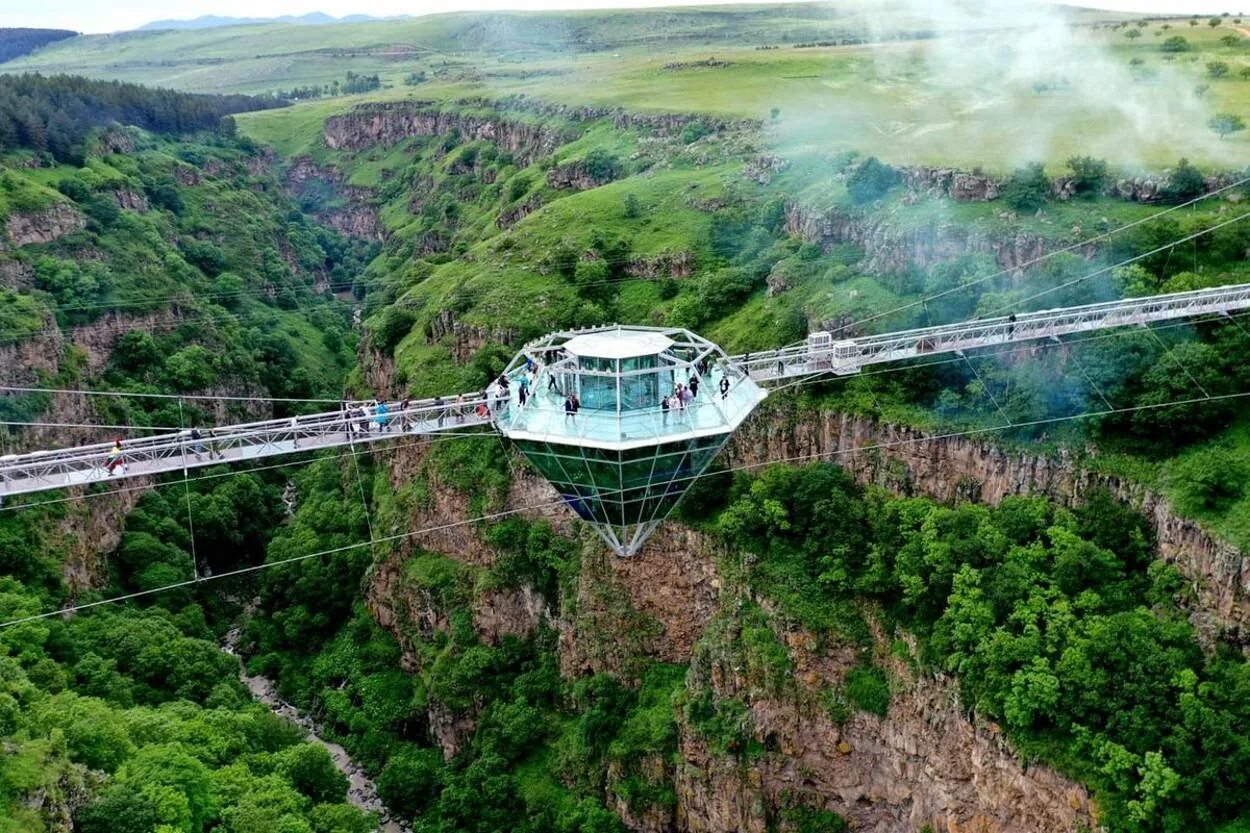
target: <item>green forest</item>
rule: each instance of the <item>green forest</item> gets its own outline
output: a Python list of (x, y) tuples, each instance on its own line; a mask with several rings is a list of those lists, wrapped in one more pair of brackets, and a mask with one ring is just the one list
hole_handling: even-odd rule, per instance
[[(613, 556), (506, 439), (478, 429), (395, 439), (5, 497), (0, 519), (0, 833), (623, 833), (630, 830), (745, 830), (751, 833), (1051, 829), (1081, 833), (1250, 831), (1250, 682), (1240, 564), (1250, 541), (1250, 324), (1236, 312), (914, 360), (775, 389), (696, 482), (637, 557)], [(419, 399), (487, 389), (524, 343), (557, 330), (617, 323), (689, 328), (736, 355), (800, 342), (817, 329), (839, 338), (1250, 281), (1246, 173), (1228, 160), (1237, 133), (1115, 156), (1102, 145), (1029, 147), (1027, 158), (923, 159), (883, 120), (871, 131), (812, 140), (807, 77), (872, 86), (885, 108), (949, 34), (909, 7), (883, 28), (794, 3), (769, 16), (757, 9), (518, 16), (515, 32), (473, 16), (291, 29), (134, 33), (121, 37), (19, 35), (0, 57), (0, 456), (332, 411), (349, 401)], [(1207, 62), (1248, 63), (1237, 18), (1151, 20), (1074, 12), (1063, 19), (1135, 85), (1144, 72), (1218, 116), (1241, 100), (1232, 68), (1191, 87)], [(289, 48), (285, 72), (252, 80), (151, 86), (178, 64), (177, 46), (214, 76)], [(378, 33), (417, 32), (441, 48), (378, 59)], [(1029, 109), (1054, 107), (1050, 74), (1028, 85)], [(859, 63), (878, 47), (911, 55), (903, 68)], [(36, 74), (78, 51), (87, 75)], [(1179, 30), (1197, 61), (1162, 59)], [(741, 102), (723, 102), (714, 89), (745, 77)], [(797, 101), (770, 92), (793, 74)]]

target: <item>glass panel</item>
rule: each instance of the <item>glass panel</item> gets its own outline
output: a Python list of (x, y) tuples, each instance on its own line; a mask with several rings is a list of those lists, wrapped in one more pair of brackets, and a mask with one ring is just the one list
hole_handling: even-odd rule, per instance
[(597, 375), (590, 373), (579, 374), (579, 396), (581, 400), (581, 408), (589, 410), (606, 410), (615, 411), (617, 407), (617, 381), (614, 374), (615, 370), (613, 360), (582, 356), (579, 360), (581, 369), (602, 372), (609, 375)]

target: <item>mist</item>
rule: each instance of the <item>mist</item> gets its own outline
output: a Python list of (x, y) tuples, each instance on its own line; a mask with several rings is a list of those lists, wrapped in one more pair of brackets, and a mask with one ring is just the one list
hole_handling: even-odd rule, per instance
[[(1033, 161), (1050, 162), (1086, 154), (1107, 159), (1118, 170), (1157, 171), (1185, 155), (1220, 167), (1243, 167), (1230, 146), (1207, 128), (1215, 106), (1197, 90), (1204, 82), (1190, 52), (1168, 57), (1159, 47), (1166, 36), (1188, 34), (1189, 26), (1175, 27), (1159, 37), (1157, 23), (1148, 24), (1134, 42), (1124, 37), (1125, 29), (1110, 32), (1093, 14), (1034, 0), (896, 0), (862, 16), (871, 45), (856, 52), (859, 87), (834, 84), (817, 108), (792, 106), (791, 141), (796, 131), (809, 149), (820, 134), (845, 148), (900, 163), (948, 161), (967, 168), (979, 164), (1001, 171)], [(1110, 47), (1121, 41), (1143, 60), (1130, 67), (1129, 56)], [(858, 134), (845, 126), (848, 122), (864, 125)]]

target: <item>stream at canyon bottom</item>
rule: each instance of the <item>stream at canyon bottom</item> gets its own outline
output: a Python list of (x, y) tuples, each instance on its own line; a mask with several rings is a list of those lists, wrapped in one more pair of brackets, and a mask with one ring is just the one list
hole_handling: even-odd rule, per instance
[(304, 730), (309, 740), (322, 746), (329, 752), (335, 766), (348, 780), (347, 802), (364, 811), (377, 813), (379, 819), (378, 830), (382, 833), (411, 833), (411, 829), (400, 821), (391, 817), (379, 796), (374, 782), (341, 745), (324, 739), (319, 735), (316, 723), (280, 697), (272, 680), (262, 675), (249, 675), (243, 662), (236, 649), (242, 632), (237, 626), (229, 631), (222, 647), (223, 651), (239, 659), (239, 677), (254, 700), (270, 708), (273, 713)]

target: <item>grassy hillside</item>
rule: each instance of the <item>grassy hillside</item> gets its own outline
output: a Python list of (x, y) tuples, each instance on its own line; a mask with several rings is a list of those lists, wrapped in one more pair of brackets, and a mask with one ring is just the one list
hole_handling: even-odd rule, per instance
[[(998, 54), (977, 53), (970, 67), (951, 62), (961, 42), (944, 39), (881, 44), (759, 50), (752, 44), (685, 45), (671, 48), (571, 55), (535, 55), (522, 65), (500, 54), (423, 62), (427, 81), (412, 87), (402, 81), (414, 69), (383, 69), (390, 87), (364, 96), (303, 103), (290, 112), (246, 116), (240, 121), (258, 138), (291, 148), (319, 118), (362, 101), (524, 94), (544, 101), (619, 106), (638, 111), (691, 112), (762, 119), (769, 125), (763, 140), (769, 150), (792, 159), (820, 159), (843, 150), (871, 153), (895, 163), (920, 163), (1007, 170), (1036, 159), (1057, 166), (1076, 153), (1119, 158), (1127, 168), (1162, 168), (1183, 156), (1221, 167), (1240, 168), (1250, 142), (1245, 131), (1221, 139), (1207, 125), (1216, 114), (1250, 112), (1250, 39), (1230, 21), (1218, 28), (1156, 21), (1145, 28), (1074, 29), (1060, 67), (1037, 66), (1026, 60), (1028, 42), (1002, 64)], [(1184, 26), (1185, 52), (1166, 52), (1162, 44)], [(1136, 39), (1125, 37), (1128, 30), (1145, 33)]]
[[(1036, 158), (1056, 164), (1074, 153), (1110, 154), (1132, 145), (1134, 164), (1160, 167), (1182, 154), (1210, 163), (1238, 165), (1250, 141), (1244, 133), (1221, 141), (1205, 125), (1218, 112), (1245, 112), (1250, 102), (1250, 83), (1239, 72), (1250, 65), (1250, 42), (1231, 17), (1217, 28), (1177, 19), (1121, 28), (1105, 14), (1074, 12), (1016, 22), (991, 16), (948, 19), (913, 5), (819, 4), (674, 10), (436, 16), (405, 21), (320, 27), (251, 26), (199, 31), (144, 32), (73, 39), (4, 66), (7, 71), (75, 72), (208, 91), (266, 92), (343, 81), (348, 72), (379, 75), (384, 87), (369, 98), (496, 96), (521, 93), (551, 101), (768, 119), (774, 125), (768, 143), (780, 153), (816, 155), (853, 149), (896, 161), (1008, 168)], [(1184, 52), (1164, 52), (1163, 43), (1180, 32), (1189, 42)], [(1207, 77), (1211, 62), (1224, 62), (1230, 71), (1218, 78)], [(356, 98), (316, 105), (343, 108)]]

